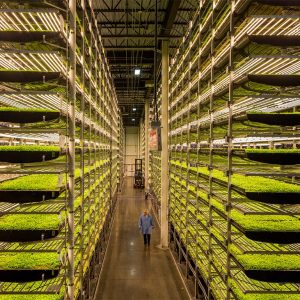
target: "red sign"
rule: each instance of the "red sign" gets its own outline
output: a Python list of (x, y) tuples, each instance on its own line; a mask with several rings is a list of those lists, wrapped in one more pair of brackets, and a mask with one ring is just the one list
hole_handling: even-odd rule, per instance
[(152, 151), (160, 151), (160, 136), (159, 132), (160, 128), (158, 127), (156, 128), (151, 128), (151, 130), (149, 132), (149, 150)]

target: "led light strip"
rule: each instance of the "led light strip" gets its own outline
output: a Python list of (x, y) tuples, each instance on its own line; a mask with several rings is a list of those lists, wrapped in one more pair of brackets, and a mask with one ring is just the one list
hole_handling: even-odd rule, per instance
[[(296, 106), (300, 106), (300, 98), (292, 97), (280, 98), (282, 97), (265, 97), (248, 97), (242, 101), (238, 103), (233, 105), (233, 116), (244, 113), (251, 110), (253, 111), (270, 112), (276, 112), (292, 108)], [(224, 108), (217, 111), (211, 115), (207, 115), (203, 117), (198, 120), (190, 122), (186, 125), (179, 127), (171, 131), (170, 136), (175, 135), (187, 129), (186, 126), (191, 127), (197, 125), (205, 124), (209, 122), (211, 117), (215, 120), (222, 120), (222, 119), (226, 120), (228, 117), (228, 108)]]
[[(260, 143), (258, 142), (264, 143), (290, 141), (300, 141), (300, 138), (298, 137), (246, 137), (244, 138), (235, 138), (232, 140), (233, 144), (241, 144), (256, 143)], [(225, 139), (217, 139), (219, 140), (214, 140), (213, 143), (215, 145), (226, 144), (226, 143)]]
[(18, 71), (16, 70), (33, 71), (47, 71), (62, 72), (66, 75), (66, 67), (64, 64), (62, 59), (57, 53), (53, 52), (36, 53), (34, 52), (5, 52), (7, 53), (0, 52), (0, 68), (4, 69), (13, 70)]
[(37, 108), (54, 109), (66, 111), (67, 104), (61, 100), (61, 98), (56, 94), (43, 93), (39, 94), (32, 94), (12, 93), (0, 93), (0, 102), (4, 104), (19, 108)]
[[(281, 75), (289, 75), (300, 74), (300, 58), (294, 57), (271, 57), (261, 57), (249, 58), (245, 59), (245, 63), (239, 68), (234, 72), (234, 80), (240, 80), (244, 75), (254, 73), (252, 74)], [(230, 79), (228, 74), (226, 77), (222, 79), (210, 88), (204, 93), (199, 96), (198, 104), (208, 99), (210, 95), (211, 89), (213, 93), (218, 93), (222, 91), (228, 87)], [(181, 99), (185, 95), (189, 89), (188, 86), (172, 104), (171, 107), (172, 109)]]
[(258, 16), (256, 17), (249, 17), (241, 27), (237, 29), (237, 33), (235, 37), (235, 41), (236, 43), (246, 35), (256, 35), (275, 36), (282, 35), (287, 36), (300, 35), (300, 21), (298, 17), (288, 16), (265, 17)]
[[(291, 16), (269, 17), (256, 16), (247, 18), (243, 24), (238, 28), (235, 37), (234, 43), (237, 44), (240, 40), (246, 36), (251, 35), (257, 35), (274, 36), (278, 35), (289, 36), (300, 35), (300, 18)], [(183, 55), (178, 57), (176, 67), (176, 69), (172, 75), (172, 78), (174, 78), (183, 62), (184, 58), (187, 54), (187, 52), (191, 49), (187, 48)], [(211, 35), (210, 37), (201, 48), (199, 52), (203, 53), (205, 48), (211, 43)], [(222, 52), (229, 51), (229, 47)], [(219, 27), (215, 30), (219, 30), (222, 26), (217, 26)], [(182, 75), (176, 85), (181, 81)], [(173, 88), (172, 90), (173, 94)]]
[(8, 134), (0, 133), (0, 138), (6, 138), (21, 139), (36, 140), (50, 142), (59, 143), (59, 134), (54, 133), (46, 134), (24, 134), (26, 133), (18, 134)]
[(11, 12), (1, 11), (0, 9), (0, 30), (3, 31), (44, 31), (57, 32), (61, 31), (60, 21), (57, 12), (51, 11), (45, 11), (29, 12), (18, 10), (12, 10)]
[[(37, 108), (56, 109), (61, 111), (66, 114), (68, 110), (68, 104), (64, 101), (56, 94), (44, 93), (46, 94), (30, 94), (12, 93), (6, 94), (8, 93), (0, 93), (0, 103), (10, 106), (18, 108)], [(89, 118), (85, 117), (85, 124), (89, 125), (94, 124), (95, 129), (100, 132), (107, 133), (107, 131), (102, 129), (102, 128), (92, 122)], [(82, 121), (83, 119), (82, 114), (76, 109), (75, 115), (76, 119)]]

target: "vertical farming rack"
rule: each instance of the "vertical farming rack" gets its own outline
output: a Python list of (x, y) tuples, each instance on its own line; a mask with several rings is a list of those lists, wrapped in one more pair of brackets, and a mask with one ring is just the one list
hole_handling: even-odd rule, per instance
[(194, 296), (200, 299), (232, 299), (247, 300), (300, 299), (299, 293), (300, 249), (299, 224), (300, 202), (299, 171), (300, 144), (299, 136), (300, 115), (299, 111), (300, 61), (300, 10), (299, 1), (263, 0), (252, 1), (248, 0), (202, 0), (188, 31), (170, 67), (170, 208), (171, 240), (180, 260), (185, 266), (184, 273), (195, 281)]
[(87, 0), (14, 1), (0, 1), (0, 178), (0, 255), (1, 259), (0, 274), (0, 299), (37, 299), (59, 300), (64, 299), (90, 299), (93, 295), (102, 262), (110, 227), (110, 222), (115, 204), (117, 186), (122, 176), (122, 125), (115, 92), (92, 8), (92, 2)]
[[(151, 150), (153, 151), (149, 151), (149, 184), (151, 199), (153, 206), (153, 208), (158, 216), (160, 211), (161, 187), (161, 151), (155, 151)], [(152, 122), (159, 121), (161, 122), (161, 88), (159, 87), (157, 94), (157, 109), (154, 103), (151, 104), (149, 123), (149, 127), (151, 130)]]
[(145, 125), (143, 120), (141, 117), (140, 121), (139, 132), (139, 150), (140, 148), (139, 159), (140, 157), (143, 161), (142, 162), (142, 169), (145, 174)]

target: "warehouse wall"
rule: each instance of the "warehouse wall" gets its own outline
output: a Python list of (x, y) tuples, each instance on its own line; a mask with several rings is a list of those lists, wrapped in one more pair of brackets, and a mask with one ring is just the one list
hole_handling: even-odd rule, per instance
[(134, 171), (135, 159), (139, 157), (139, 127), (131, 127), (127, 126), (129, 127), (125, 127), (125, 176), (134, 176)]

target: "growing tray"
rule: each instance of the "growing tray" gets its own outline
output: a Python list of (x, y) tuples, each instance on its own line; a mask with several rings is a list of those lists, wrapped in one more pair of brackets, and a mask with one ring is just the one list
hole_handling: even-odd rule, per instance
[(300, 283), (300, 271), (298, 270), (293, 271), (289, 270), (288, 271), (282, 270), (248, 270), (244, 269), (244, 273), (250, 278), (256, 280), (268, 282), (287, 283), (285, 282), (292, 283)]
[(17, 163), (27, 163), (40, 162), (52, 160), (58, 158), (60, 155), (60, 151), (19, 151), (21, 152), (13, 151), (0, 151), (0, 161), (2, 162)]
[(0, 34), (0, 41), (7, 42), (25, 43), (28, 42), (43, 41), (45, 37), (46, 40), (53, 39), (57, 39), (61, 37), (61, 36), (60, 32), (37, 31), (31, 31), (33, 32), (27, 31), (1, 31)]
[(60, 230), (0, 230), (0, 241), (3, 242), (26, 242), (39, 241), (48, 239), (56, 237), (59, 233)]
[(271, 152), (253, 152), (249, 153), (245, 152), (247, 158), (250, 160), (266, 163), (273, 164), (285, 165), (289, 165), (300, 164), (300, 153), (293, 153), (281, 152), (283, 153), (277, 152), (273, 152), (269, 151)]
[(25, 282), (38, 281), (52, 279), (57, 277), (59, 273), (59, 270), (0, 270), (0, 281), (5, 282)]
[(52, 199), (56, 199), (60, 194), (62, 190), (52, 190), (54, 191), (44, 190), (35, 191), (27, 190), (0, 190), (0, 202), (19, 203), (23, 203), (40, 202), (46, 200)]
[(292, 86), (299, 86), (300, 84), (300, 75), (260, 75), (248, 74), (248, 80), (253, 82), (270, 85), (279, 86), (283, 86), (287, 87)]
[(266, 44), (276, 46), (300, 46), (300, 41), (298, 36), (289, 36), (279, 35), (275, 36), (259, 35), (249, 35), (248, 37), (250, 41), (255, 43), (262, 44)]
[(59, 79), (60, 75), (60, 72), (51, 72), (31, 71), (6, 71), (1, 70), (0, 73), (0, 82), (8, 82), (19, 83), (38, 82), (42, 82), (57, 79)]
[(251, 113), (247, 113), (247, 117), (249, 121), (262, 123), (265, 124), (269, 125), (290, 126), (296, 126), (300, 124), (300, 113)]
[(245, 194), (248, 199), (261, 202), (273, 204), (300, 204), (300, 195), (299, 193), (285, 192), (277, 192), (279, 193), (273, 192), (251, 192), (245, 191)]
[(257, 0), (257, 2), (264, 4), (272, 5), (287, 6), (299, 6), (299, 1), (297, 0)]
[(26, 110), (14, 111), (1, 111), (1, 108), (0, 110), (0, 121), (2, 122), (17, 123), (34, 123), (39, 122), (50, 121), (58, 119), (60, 116), (60, 112), (58, 111), (24, 111)]
[(250, 230), (246, 229), (236, 221), (232, 219), (232, 224), (248, 238), (251, 240), (262, 242), (273, 243), (286, 244), (295, 243), (299, 243), (300, 239), (300, 232), (298, 231), (274, 231)]
[(283, 231), (276, 231), (278, 232), (272, 231), (267, 232), (265, 231), (250, 231), (242, 229), (241, 231), (243, 232), (246, 237), (252, 240), (262, 242), (273, 243), (286, 244), (295, 243), (299, 243), (300, 239), (300, 232), (298, 231), (291, 232)]

